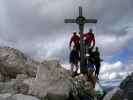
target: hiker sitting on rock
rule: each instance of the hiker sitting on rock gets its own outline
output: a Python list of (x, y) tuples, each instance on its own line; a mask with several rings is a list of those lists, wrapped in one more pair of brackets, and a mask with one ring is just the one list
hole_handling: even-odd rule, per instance
[[(70, 59), (71, 69), (72, 75), (74, 74), (78, 74), (77, 73), (79, 67), (78, 63), (80, 59), (78, 51), (77, 52), (76, 47), (75, 45), (70, 53)], [(74, 65), (76, 67), (76, 71), (74, 71)]]

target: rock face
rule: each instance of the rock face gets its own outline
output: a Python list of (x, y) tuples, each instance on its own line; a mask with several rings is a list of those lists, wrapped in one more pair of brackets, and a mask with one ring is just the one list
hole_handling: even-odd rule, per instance
[(8, 93), (6, 94), (0, 94), (0, 100), (41, 100), (35, 97), (21, 94), (10, 95), (12, 94)]
[(38, 98), (31, 96), (21, 94), (17, 94), (12, 97), (12, 98), (16, 100), (40, 100)]
[(1, 75), (7, 78), (15, 78), (17, 74), (27, 74), (29, 76), (35, 76), (36, 74), (37, 64), (36, 62), (31, 60), (28, 58), (22, 53), (18, 50), (8, 47), (0, 47), (0, 71)]
[[(68, 79), (70, 75), (68, 71), (61, 67), (61, 66), (58, 61), (55, 60), (51, 61), (45, 61), (41, 63), (39, 62), (34, 61), (25, 56), (24, 54), (17, 50), (9, 47), (3, 47), (1, 48), (0, 49), (0, 80), (10, 79), (6, 82), (1, 82), (0, 85), (0, 93), (2, 94), (6, 93), (17, 94), (15, 93), (29, 94), (29, 93), (33, 95), (43, 97), (47, 97), (48, 99), (49, 100), (64, 100), (69, 97), (69, 93), (71, 89), (71, 84), (69, 79)], [(30, 77), (35, 77), (33, 78)], [(30, 86), (30, 90), (29, 88)]]
[(105, 97), (104, 100), (133, 100), (133, 72), (131, 75), (127, 76), (125, 80), (123, 80), (119, 87), (119, 89), (117, 89), (117, 88), (108, 93)]
[[(41, 66), (39, 66), (35, 80), (32, 80), (32, 84), (30, 86), (29, 94), (33, 95), (38, 97), (38, 96), (42, 98), (45, 97), (49, 100), (70, 100), (71, 97), (71, 100), (79, 100), (79, 95), (81, 96), (90, 94), (91, 92), (92, 94), (93, 86), (91, 82), (86, 82), (85, 78), (82, 74), (80, 77), (80, 75), (74, 78), (71, 77), (71, 73), (70, 72), (66, 70), (62, 67), (61, 66), (58, 61), (54, 60), (52, 61), (47, 61), (43, 62)], [(70, 96), (71, 94), (72, 96), (72, 97)], [(81, 90), (82, 88), (82, 92)]]
[(0, 81), (1, 83), (4, 79), (4, 76), (0, 73)]
[(65, 69), (61, 67), (58, 61), (47, 61), (43, 62), (41, 66), (40, 65), (37, 72), (36, 79), (31, 83), (33, 83), (31, 87), (30, 88), (30, 89), (29, 93), (33, 95), (35, 95), (41, 97), (47, 97), (48, 99), (49, 100), (66, 100), (69, 96), (69, 94), (71, 90), (71, 85), (72, 85), (69, 79), (67, 78), (69, 78), (69, 74), (67, 73), (70, 73), (65, 70)]
[[(111, 99), (116, 100), (122, 100), (121, 94), (122, 96), (122, 90), (119, 88), (114, 88), (112, 91), (108, 92), (108, 93), (104, 98), (103, 100), (113, 100)], [(114, 98), (116, 99), (113, 99)]]
[(23, 81), (22, 80), (18, 80), (14, 79), (15, 80), (12, 80), (8, 82), (1, 82), (0, 85), (0, 94), (5, 93), (17, 94), (16, 93), (28, 94), (29, 86), (27, 84), (23, 83)]
[[(70, 94), (74, 88), (74, 80), (71, 76), (71, 73), (62, 67), (57, 60), (45, 61), (41, 63), (36, 61), (34, 61), (25, 56), (24, 54), (17, 50), (9, 47), (0, 47), (0, 100), (40, 100), (32, 96), (35, 95), (33, 96), (39, 97), (44, 99), (42, 100), (69, 100)], [(76, 87), (75, 89), (76, 93), (78, 91)], [(79, 100), (77, 99), (71, 99), (74, 100)], [(75, 85), (77, 83), (76, 81)], [(82, 86), (83, 88), (85, 87), (83, 86)], [(33, 95), (31, 96), (28, 95)], [(76, 94), (75, 97), (77, 96)]]

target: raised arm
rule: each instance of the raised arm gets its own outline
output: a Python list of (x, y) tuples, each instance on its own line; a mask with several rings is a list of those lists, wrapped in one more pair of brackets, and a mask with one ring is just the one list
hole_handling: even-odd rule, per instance
[(70, 48), (73, 40), (73, 37), (71, 37), (69, 44), (69, 46)]
[(92, 35), (92, 40), (93, 44), (92, 46), (94, 49), (95, 43), (96, 45), (95, 37), (96, 36)]
[(93, 48), (95, 45), (95, 38), (94, 36), (92, 40), (93, 44)]

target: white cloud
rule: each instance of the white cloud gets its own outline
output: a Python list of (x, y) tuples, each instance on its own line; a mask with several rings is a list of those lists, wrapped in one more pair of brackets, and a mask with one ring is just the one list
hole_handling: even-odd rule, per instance
[[(99, 75), (100, 81), (106, 81), (117, 80), (115, 79), (119, 80), (122, 80), (123, 79), (128, 75), (133, 72), (133, 64), (123, 64), (122, 62), (118, 61), (116, 62), (111, 64), (106, 62), (103, 62), (101, 66), (100, 73)], [(62, 64), (62, 66), (68, 70), (70, 70), (70, 64)]]
[[(97, 30), (96, 37), (97, 44), (101, 49), (102, 55), (105, 57), (116, 53), (127, 46), (129, 47), (128, 43), (131, 39), (132, 36), (133, 38), (132, 31), (133, 22), (132, 19), (132, 1), (130, 0), (120, 1), (122, 0), (110, 0), (112, 1), (106, 0), (53, 0), (55, 1), (49, 0), (20, 0), (22, 1), (14, 0), (11, 1), (1, 0), (0, 3), (0, 45), (4, 45), (13, 47), (17, 48), (21, 50), (27, 54), (37, 59), (41, 59), (49, 57), (56, 57), (58, 56), (61, 60), (64, 56), (64, 62), (68, 61), (69, 52), (68, 47), (68, 43), (70, 37), (67, 35), (72, 33), (69, 33), (73, 31), (78, 31), (78, 28), (76, 24), (75, 25), (71, 24), (64, 24), (64, 19), (67, 18), (75, 18), (78, 14), (78, 6), (81, 5), (83, 6), (83, 11), (84, 15), (88, 18), (97, 18), (98, 20), (98, 24), (94, 27), (96, 32)], [(123, 28), (128, 26), (129, 27), (128, 31), (123, 34), (124, 29)], [(86, 32), (88, 29), (89, 25), (86, 25), (85, 30)], [(103, 32), (98, 32), (98, 30), (102, 31)], [(120, 30), (121, 32), (118, 31)], [(131, 43), (130, 46), (132, 45)]]
[[(132, 37), (131, 33), (126, 33), (123, 35), (119, 35), (118, 37), (116, 33), (109, 34), (111, 33), (104, 33), (106, 34), (101, 34), (96, 36), (96, 42), (99, 47), (100, 47), (102, 54), (104, 54), (106, 56), (110, 56), (118, 52), (122, 49), (123, 49), (128, 46), (130, 40), (133, 39), (133, 35)], [(99, 34), (98, 32), (97, 34)]]
[(119, 60), (118, 62), (117, 62), (113, 64), (105, 63), (105, 62), (100, 66), (102, 66), (101, 69), (101, 73), (109, 72), (110, 71), (115, 71), (113, 70), (117, 71), (115, 70), (119, 71), (117, 70), (122, 69), (123, 65)]
[(50, 40), (52, 41), (47, 43), (44, 41), (45, 42), (41, 41), (39, 41), (41, 42), (37, 44), (37, 48), (41, 48), (42, 49), (38, 49), (38, 55), (40, 55), (40, 58), (43, 59), (44, 59), (44, 53), (45, 55), (45, 59), (52, 57), (54, 54), (52, 53), (56, 53), (55, 54), (59, 52), (62, 48), (66, 42), (67, 41), (63, 38), (59, 38), (56, 40)]
[(119, 79), (123, 79), (132, 72), (133, 72), (132, 69), (133, 71), (133, 65), (131, 64), (123, 64), (122, 62), (118, 61), (112, 64), (105, 62), (102, 63), (100, 73), (100, 79), (103, 80), (110, 81), (108, 80)]

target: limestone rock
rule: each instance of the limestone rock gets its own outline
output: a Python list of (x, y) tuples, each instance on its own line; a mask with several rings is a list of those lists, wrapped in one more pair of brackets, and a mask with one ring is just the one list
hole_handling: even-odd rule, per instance
[(71, 90), (71, 85), (70, 81), (65, 79), (60, 79), (62, 80), (58, 80), (57, 82), (47, 89), (47, 96), (48, 100), (65, 100), (69, 98), (69, 94)]
[[(62, 100), (64, 100), (69, 97), (69, 93), (71, 89), (71, 84), (69, 80), (68, 79), (69, 75), (67, 71), (63, 68), (61, 66), (58, 61), (46, 61), (44, 62), (43, 62), (41, 66), (39, 66), (37, 73), (36, 78), (33, 82), (32, 80), (32, 84), (30, 88), (29, 94), (35, 95), (40, 97), (44, 97), (49, 96), (47, 97), (51, 100), (53, 100), (52, 97), (59, 99), (61, 96), (62, 98)], [(51, 96), (52, 95), (54, 96)]]
[(0, 82), (3, 82), (4, 81), (4, 77), (0, 72)]
[(11, 97), (14, 96), (10, 93), (2, 93), (4, 94), (0, 94), (0, 100), (17, 100)]
[(5, 93), (7, 94), (0, 94), (0, 100), (41, 100), (37, 98), (32, 96), (20, 94), (11, 95), (10, 93)]
[(28, 58), (22, 53), (18, 50), (8, 47), (0, 47), (0, 72), (4, 77), (15, 78), (17, 74), (25, 74), (29, 76), (35, 76), (36, 74), (37, 64), (38, 66), (37, 62), (34, 61)]
[[(42, 63), (42, 65), (38, 67), (37, 76), (36, 74), (36, 79), (32, 80), (31, 86), (30, 87), (29, 94), (37, 96), (44, 98), (46, 97), (49, 100), (69, 100), (70, 94), (72, 95), (75, 97), (71, 100), (77, 100), (79, 99), (75, 99), (76, 98), (78, 97), (78, 94), (74, 94), (74, 95), (72, 94), (75, 93), (79, 91), (79, 88), (77, 87), (81, 87), (85, 89), (85, 90), (89, 88), (89, 90), (90, 90), (90, 92), (93, 87), (93, 85), (91, 84), (87, 84), (89, 83), (91, 82), (86, 82), (85, 83), (85, 84), (83, 84), (84, 82), (79, 82), (79, 84), (77, 84), (77, 78), (72, 78), (70, 72), (69, 72), (63, 68), (61, 66), (58, 61), (54, 61), (56, 60), (52, 61), (46, 61)], [(83, 81), (83, 78), (78, 78), (78, 80)], [(84, 86), (86, 83), (88, 88), (84, 88), (86, 87)], [(82, 94), (84, 94), (83, 92)], [(77, 88), (74, 88), (75, 87)]]
[(13, 98), (16, 100), (41, 100), (35, 97), (26, 95), (21, 94), (17, 94), (12, 97)]
[(15, 90), (16, 88), (17, 93), (26, 94), (28, 94), (29, 89), (29, 85), (28, 85), (22, 82), (24, 81), (21, 80), (17, 80), (14, 86)]
[(21, 80), (27, 79), (29, 77), (25, 74), (18, 74), (16, 77), (16, 79)]
[(0, 85), (0, 93), (7, 93), (16, 94), (17, 93), (28, 94), (29, 86), (26, 84), (22, 82), (24, 81), (20, 80), (12, 80), (8, 82), (1, 82)]
[[(3, 98), (8, 98), (12, 96), (12, 94), (10, 93), (3, 93), (5, 94), (0, 94), (0, 97)], [(1, 100), (1, 99), (0, 98), (0, 100)]]
[[(4, 77), (4, 81), (6, 79), (9, 81), (1, 82), (0, 83), (0, 94), (9, 93), (15, 96), (4, 97), (0, 97), (0, 100), (39, 100), (39, 99), (26, 95), (29, 94), (34, 95), (38, 97), (46, 98), (49, 100), (68, 100), (68, 99), (73, 88), (73, 79), (72, 79), (70, 71), (68, 71), (62, 67), (59, 63), (59, 61), (55, 60), (49, 61), (45, 61), (41, 63), (36, 61), (34, 61), (24, 55), (24, 54), (17, 50), (9, 47), (0, 47), (0, 72), (3, 77)], [(17, 93), (22, 93), (20, 94)], [(13, 94), (18, 94), (16, 95)]]
[(13, 94), (17, 92), (15, 88), (14, 89), (15, 82), (13, 81), (9, 81), (11, 82), (0, 82), (0, 93), (2, 94), (6, 93), (10, 93)]

